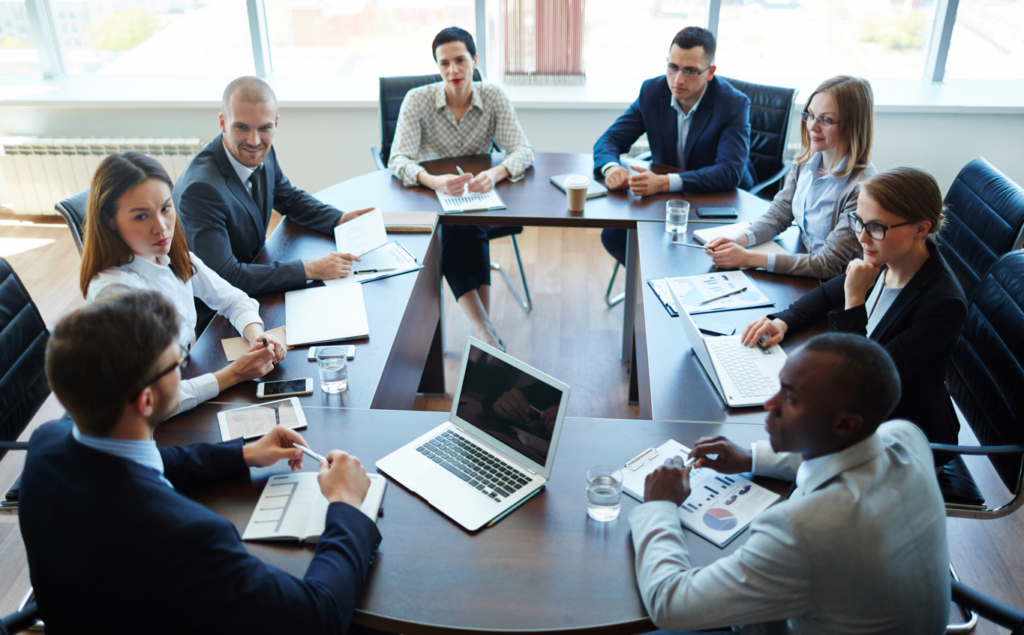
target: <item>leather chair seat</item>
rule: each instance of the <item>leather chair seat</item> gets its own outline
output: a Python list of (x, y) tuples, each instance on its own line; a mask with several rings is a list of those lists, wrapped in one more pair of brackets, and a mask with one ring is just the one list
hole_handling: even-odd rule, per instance
[(979, 506), (984, 505), (985, 500), (962, 458), (958, 456), (943, 467), (942, 471), (938, 475), (939, 486), (945, 503)]

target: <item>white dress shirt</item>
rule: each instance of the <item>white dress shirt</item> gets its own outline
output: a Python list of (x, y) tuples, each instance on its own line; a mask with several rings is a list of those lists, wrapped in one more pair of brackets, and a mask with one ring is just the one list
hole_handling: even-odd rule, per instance
[(868, 319), (866, 327), (866, 335), (870, 337), (877, 326), (894, 302), (901, 291), (903, 287), (892, 287), (885, 285), (884, 280), (885, 276), (883, 272), (878, 278), (867, 299), (865, 305), (868, 315)]
[(250, 168), (244, 165), (235, 158), (230, 152), (226, 152), (229, 161), (249, 195), (252, 196), (252, 184), (249, 179), (254, 171), (260, 167), (262, 167), (262, 163), (256, 168)]
[[(263, 329), (263, 323), (259, 315), (259, 303), (228, 283), (203, 263), (199, 257), (190, 252), (194, 273), (188, 281), (182, 282), (171, 269), (169, 256), (158, 257), (159, 264), (137, 256), (125, 265), (108, 268), (96, 275), (90, 282), (86, 297), (87, 304), (93, 304), (130, 291), (149, 290), (160, 292), (175, 308), (179, 317), (179, 329), (178, 343), (186, 350), (192, 346), (197, 319), (194, 300), (198, 298), (229, 320), (240, 334), (248, 324), (256, 323)], [(219, 394), (219, 385), (213, 374), (205, 374), (199, 377), (181, 381), (179, 412), (187, 410)]]

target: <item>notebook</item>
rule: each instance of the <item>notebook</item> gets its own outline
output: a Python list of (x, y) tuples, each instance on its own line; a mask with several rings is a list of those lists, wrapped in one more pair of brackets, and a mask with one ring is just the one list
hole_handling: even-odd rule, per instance
[[(741, 234), (749, 227), (750, 223), (743, 221), (741, 222), (720, 226), (715, 226), (703, 229), (693, 231), (694, 240), (698, 243), (702, 245), (720, 236), (731, 237)], [(791, 254), (783, 247), (773, 240), (769, 240), (765, 242), (746, 249), (750, 251), (757, 253), (783, 255)]]
[[(241, 539), (250, 541), (261, 540), (285, 541), (290, 540), (315, 544), (325, 529), (327, 508), (330, 504), (321, 492), (317, 478), (319, 472), (297, 472), (270, 477)], [(378, 474), (369, 474), (370, 486), (359, 510), (376, 523), (386, 487), (386, 480)]]
[[(602, 184), (591, 178), (588, 186), (586, 198), (591, 199), (607, 195), (608, 189)], [(565, 192), (564, 182), (567, 176), (573, 176), (569, 174), (552, 175), (548, 180), (556, 187)]]
[(430, 233), (433, 229), (438, 216), (437, 212), (383, 212), (384, 223), (387, 233)]
[(286, 292), (285, 299), (286, 345), (293, 346), (364, 338), (370, 336), (361, 284), (316, 287)]

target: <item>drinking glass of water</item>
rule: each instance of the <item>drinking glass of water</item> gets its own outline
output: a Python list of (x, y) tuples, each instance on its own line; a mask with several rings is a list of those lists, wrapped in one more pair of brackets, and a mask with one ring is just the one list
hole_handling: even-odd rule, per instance
[(665, 231), (673, 235), (673, 240), (677, 239), (682, 240), (687, 230), (690, 207), (690, 203), (682, 200), (668, 200), (666, 204)]
[(587, 513), (594, 520), (604, 522), (615, 520), (619, 516), (623, 482), (621, 470), (612, 466), (601, 465), (591, 468), (587, 473), (587, 494), (588, 500)]
[(326, 393), (339, 393), (347, 389), (347, 347), (332, 346), (318, 348), (316, 354), (321, 390)]

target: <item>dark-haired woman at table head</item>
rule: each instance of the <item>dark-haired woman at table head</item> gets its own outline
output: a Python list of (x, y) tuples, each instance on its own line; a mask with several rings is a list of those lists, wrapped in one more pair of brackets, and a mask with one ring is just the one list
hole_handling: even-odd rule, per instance
[[(802, 115), (803, 125), (801, 129), (802, 151), (796, 158), (784, 186), (775, 197), (768, 211), (755, 221), (742, 234), (710, 240), (707, 247), (715, 265), (724, 269), (759, 267), (775, 273), (830, 278), (842, 273), (850, 260), (860, 256), (860, 246), (848, 223), (848, 213), (857, 210), (858, 185), (877, 172), (870, 160), (873, 137), (873, 93), (869, 81), (855, 77), (837, 76), (822, 82), (812, 94)], [(795, 223), (800, 228), (800, 239), (807, 253), (784, 255), (758, 253), (747, 248), (770, 240)]]
[[(472, 80), (477, 61), (476, 47), (471, 35), (459, 27), (448, 27), (437, 34), (431, 48), (443, 81), (410, 90), (402, 103), (388, 165), (391, 172), (407, 186), (423, 185), (438, 191), (458, 195), (464, 192), (487, 192), (504, 179), (518, 181), (535, 158), (509, 99), (499, 87)], [(442, 252), (441, 260), (442, 270), (456, 299), (473, 324), (476, 337), (495, 346), (501, 345), (489, 317), (490, 263), (487, 228), (483, 226), (443, 226), (441, 230)], [(478, 173), (431, 175), (418, 163), (435, 159), (492, 152), (492, 141), (505, 151), (505, 158), (499, 165)]]
[(967, 310), (964, 292), (934, 244), (944, 220), (942, 195), (933, 176), (913, 167), (898, 167), (868, 178), (861, 186), (857, 210), (849, 214), (849, 222), (863, 249), (863, 258), (852, 259), (845, 273), (808, 292), (786, 310), (751, 323), (743, 332), (743, 343), (752, 347), (765, 337), (764, 346), (781, 342), (787, 332), (827, 318), (830, 331), (863, 334), (883, 345), (896, 363), (902, 385), (902, 396), (891, 418), (909, 419), (923, 429), (931, 442), (957, 444), (959, 424), (944, 382), (949, 355), (960, 334)]

